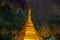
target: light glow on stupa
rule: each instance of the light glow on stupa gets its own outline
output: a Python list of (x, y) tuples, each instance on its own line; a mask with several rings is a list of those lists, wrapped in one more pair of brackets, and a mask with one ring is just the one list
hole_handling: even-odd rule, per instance
[(23, 28), (19, 33), (16, 39), (17, 40), (43, 40), (43, 38), (39, 36), (38, 32), (35, 30), (34, 25), (31, 19), (31, 9), (29, 5), (28, 9), (28, 13), (26, 21)]

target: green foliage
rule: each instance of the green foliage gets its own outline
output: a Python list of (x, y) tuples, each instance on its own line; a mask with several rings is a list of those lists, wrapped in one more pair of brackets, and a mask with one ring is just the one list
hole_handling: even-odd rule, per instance
[[(11, 8), (9, 7), (9, 5), (6, 6), (4, 8), (3, 7), (0, 7), (1, 9), (0, 9), (0, 15), (2, 17), (3, 22), (0, 23), (0, 27), (1, 29), (0, 29), (0, 35), (1, 35), (1, 38), (3, 36), (3, 39), (2, 40), (12, 40), (13, 36), (12, 33), (9, 31), (16, 30), (16, 31), (20, 31), (22, 28), (24, 23), (24, 17), (23, 17), (24, 15), (20, 12), (19, 13), (16, 13), (17, 8), (15, 7), (15, 10), (12, 11)], [(4, 10), (3, 10), (4, 9)], [(1, 19), (1, 18), (0, 18)], [(1, 21), (1, 20), (0, 20)], [(8, 33), (8, 34), (7, 34)]]

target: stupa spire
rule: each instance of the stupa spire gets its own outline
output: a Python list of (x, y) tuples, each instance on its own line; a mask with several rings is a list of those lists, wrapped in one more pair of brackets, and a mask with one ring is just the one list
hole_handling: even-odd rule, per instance
[(28, 10), (27, 21), (30, 21), (31, 23), (31, 10), (30, 6), (28, 6)]
[(27, 19), (22, 30), (20, 31), (16, 40), (43, 40), (43, 38), (39, 36), (38, 32), (35, 30), (34, 25), (31, 19), (31, 9), (29, 5), (28, 8), (28, 12)]

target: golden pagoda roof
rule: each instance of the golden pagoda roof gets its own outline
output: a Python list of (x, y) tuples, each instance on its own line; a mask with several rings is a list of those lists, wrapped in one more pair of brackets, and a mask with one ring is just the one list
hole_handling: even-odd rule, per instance
[(27, 21), (26, 21), (22, 30), (20, 31), (16, 40), (43, 40), (43, 38), (39, 36), (38, 32), (35, 30), (34, 25), (31, 19), (31, 9), (29, 5), (28, 10)]

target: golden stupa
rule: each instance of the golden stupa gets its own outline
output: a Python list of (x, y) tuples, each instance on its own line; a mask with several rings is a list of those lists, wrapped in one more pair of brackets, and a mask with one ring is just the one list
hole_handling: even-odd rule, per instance
[(43, 38), (39, 36), (38, 32), (35, 30), (34, 25), (31, 19), (31, 10), (29, 5), (28, 9), (28, 13), (27, 20), (25, 23), (23, 28), (19, 33), (16, 39), (17, 40), (43, 40)]

